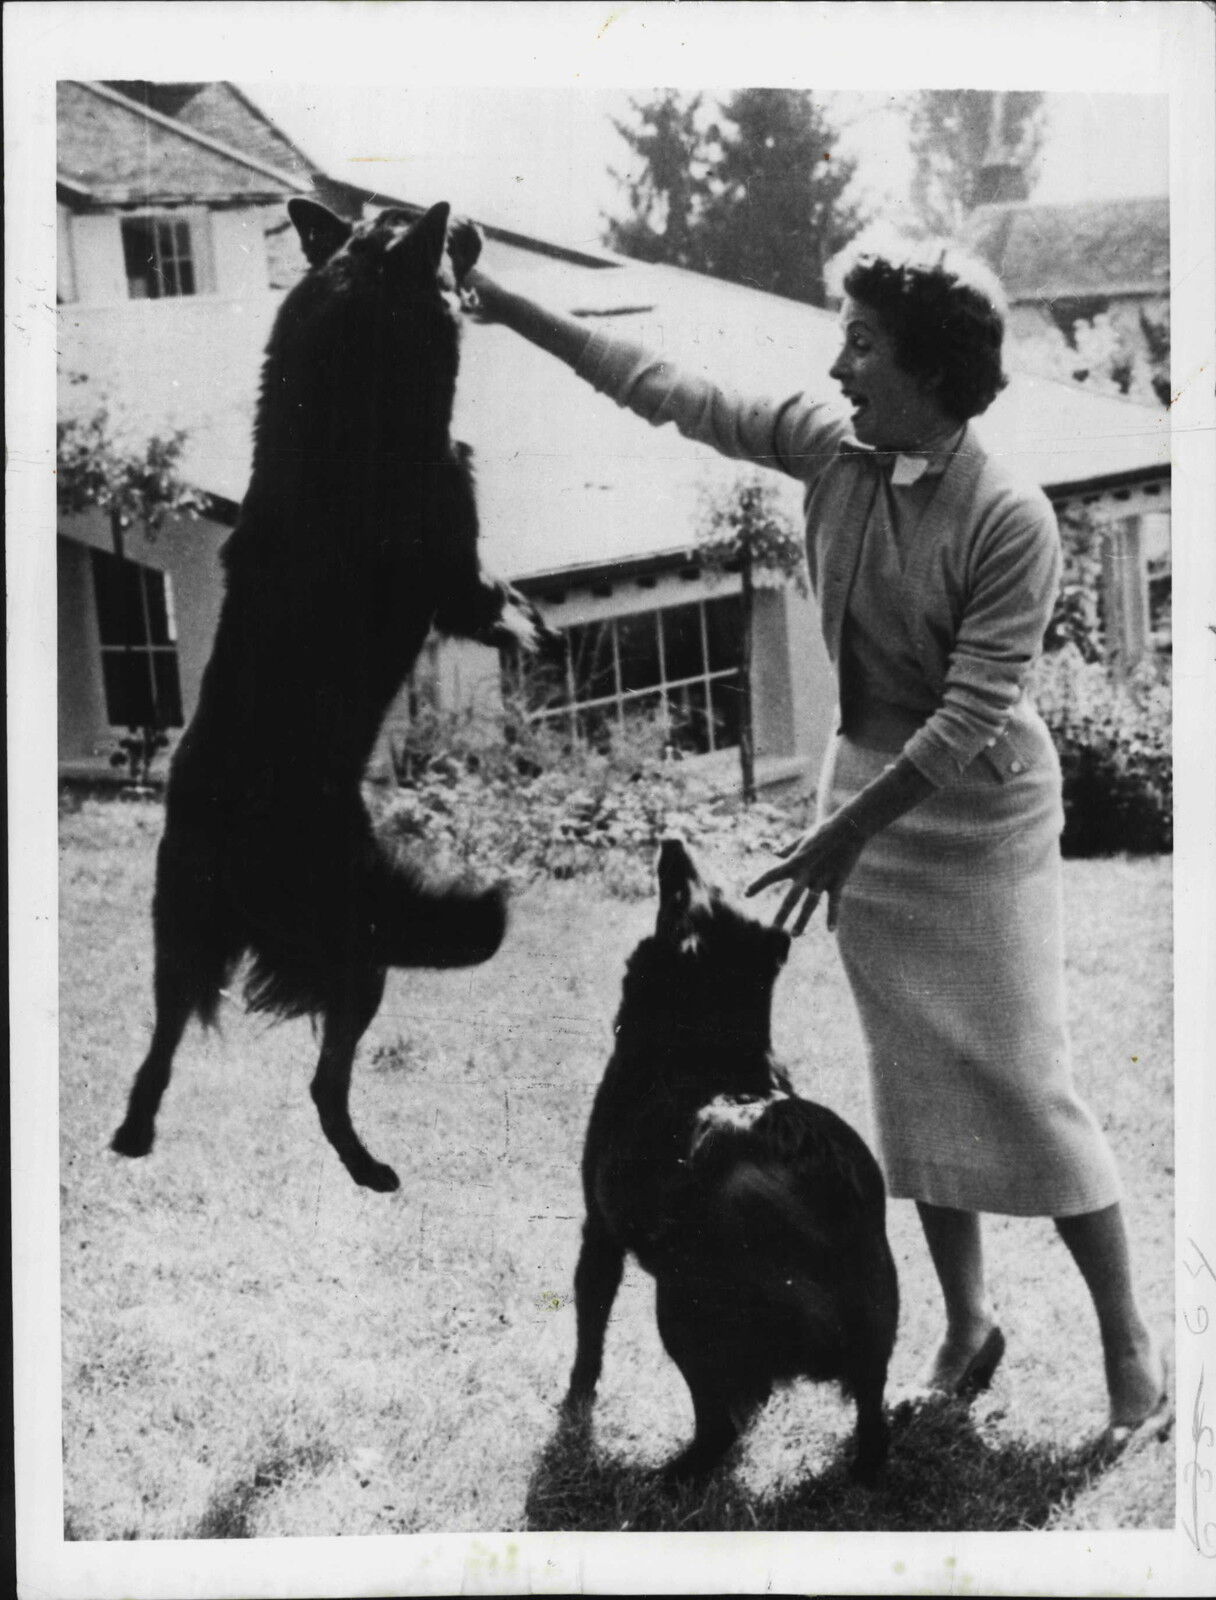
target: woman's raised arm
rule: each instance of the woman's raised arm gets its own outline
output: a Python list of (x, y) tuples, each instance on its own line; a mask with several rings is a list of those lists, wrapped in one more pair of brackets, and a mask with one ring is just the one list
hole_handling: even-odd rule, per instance
[(475, 269), (469, 273), (464, 285), (464, 302), (466, 309), (476, 320), (487, 323), (501, 323), (572, 367), (577, 364), (591, 338), (590, 330), (572, 317), (548, 309), (522, 295), (507, 289), (481, 270)]

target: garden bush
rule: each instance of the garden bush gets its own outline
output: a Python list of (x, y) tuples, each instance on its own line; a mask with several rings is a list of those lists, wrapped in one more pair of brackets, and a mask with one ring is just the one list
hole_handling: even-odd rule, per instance
[(569, 740), (564, 730), (531, 721), (510, 700), (501, 712), (421, 713), (393, 752), (398, 786), (378, 807), (383, 834), (405, 847), (423, 843), (439, 868), (466, 868), (506, 878), (518, 886), (537, 878), (598, 874), (609, 891), (628, 897), (650, 894), (653, 851), (665, 833), (678, 832), (695, 846), (727, 845), (745, 854), (768, 855), (788, 842), (797, 824), (787, 811), (765, 803), (742, 808), (734, 795), (717, 792), (665, 743), (660, 721), (644, 720), (614, 732), (603, 750)]
[(1172, 851), (1171, 689), (1168, 665), (1149, 661), (1121, 682), (1100, 662), (1087, 660), (1074, 644), (1043, 656), (1036, 669), (1035, 699), (1057, 745), (1063, 774), (1065, 820), (1062, 847), (1065, 856), (1082, 857), (1119, 853), (1155, 853)]

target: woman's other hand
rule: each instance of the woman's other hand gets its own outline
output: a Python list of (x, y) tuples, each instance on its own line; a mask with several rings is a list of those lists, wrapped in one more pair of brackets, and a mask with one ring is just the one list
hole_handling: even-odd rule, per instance
[(775, 926), (782, 927), (803, 901), (790, 932), (796, 937), (804, 931), (823, 894), (828, 894), (827, 924), (830, 932), (836, 929), (841, 892), (866, 843), (866, 836), (847, 815), (847, 811), (841, 811), (793, 842), (782, 853), (782, 864), (769, 869), (748, 886), (745, 894), (749, 897), (775, 883), (790, 879), (792, 884), (774, 919)]

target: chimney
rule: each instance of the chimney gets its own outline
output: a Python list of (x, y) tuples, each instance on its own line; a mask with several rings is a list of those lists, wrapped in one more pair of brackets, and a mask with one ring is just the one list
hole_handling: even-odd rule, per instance
[(995, 91), (991, 97), (991, 114), (987, 147), (977, 179), (974, 200), (976, 205), (1025, 201), (1030, 196), (1021, 151), (1012, 144), (1005, 127), (1005, 93)]

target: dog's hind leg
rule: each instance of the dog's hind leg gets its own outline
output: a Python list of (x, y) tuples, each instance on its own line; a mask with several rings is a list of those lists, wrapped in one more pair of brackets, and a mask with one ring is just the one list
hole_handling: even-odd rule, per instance
[(170, 825), (159, 847), (153, 917), (155, 944), (155, 1025), (148, 1054), (139, 1068), (130, 1093), (126, 1117), (111, 1139), (112, 1150), (129, 1157), (144, 1157), (153, 1145), (157, 1112), (170, 1078), (174, 1056), (190, 1016), (197, 1013), (206, 1023), (212, 1020), (225, 976), (234, 956), (218, 903), (213, 854), (204, 840), (178, 834)]
[(857, 1388), (855, 1395), (857, 1414), (854, 1456), (850, 1466), (850, 1475), (858, 1482), (871, 1487), (878, 1481), (887, 1458), (889, 1445), (888, 1427), (883, 1407), (883, 1394), (884, 1384), (881, 1379), (876, 1382), (872, 1380)]
[(710, 1295), (703, 1303), (692, 1297), (684, 1287), (675, 1288), (660, 1279), (656, 1295), (657, 1320), (662, 1343), (681, 1372), (690, 1391), (694, 1412), (695, 1428), (693, 1441), (664, 1467), (662, 1477), (670, 1483), (697, 1482), (709, 1477), (771, 1394), (771, 1381), (757, 1371), (749, 1371), (745, 1351), (729, 1349), (719, 1342), (718, 1327), (723, 1310)]
[(584, 1226), (582, 1243), (574, 1278), (577, 1327), (576, 1354), (563, 1407), (568, 1412), (577, 1412), (590, 1406), (601, 1371), (606, 1328), (623, 1273), (624, 1253), (597, 1217), (589, 1216)]
[(310, 1088), (324, 1134), (356, 1183), (379, 1192), (391, 1192), (399, 1187), (399, 1180), (392, 1168), (372, 1158), (353, 1128), (349, 1112), (349, 1094), (353, 1061), (358, 1042), (379, 1008), (387, 977), (383, 967), (370, 967), (347, 973), (347, 981), (325, 1007), (321, 1051)]
[(156, 1114), (170, 1078), (173, 1058), (188, 1021), (196, 1008), (197, 987), (190, 974), (183, 970), (178, 959), (158, 957), (155, 984), (156, 1019), (150, 1048), (136, 1075), (130, 1094), (125, 1119), (112, 1137), (111, 1150), (129, 1157), (142, 1157), (151, 1150), (154, 1140)]

